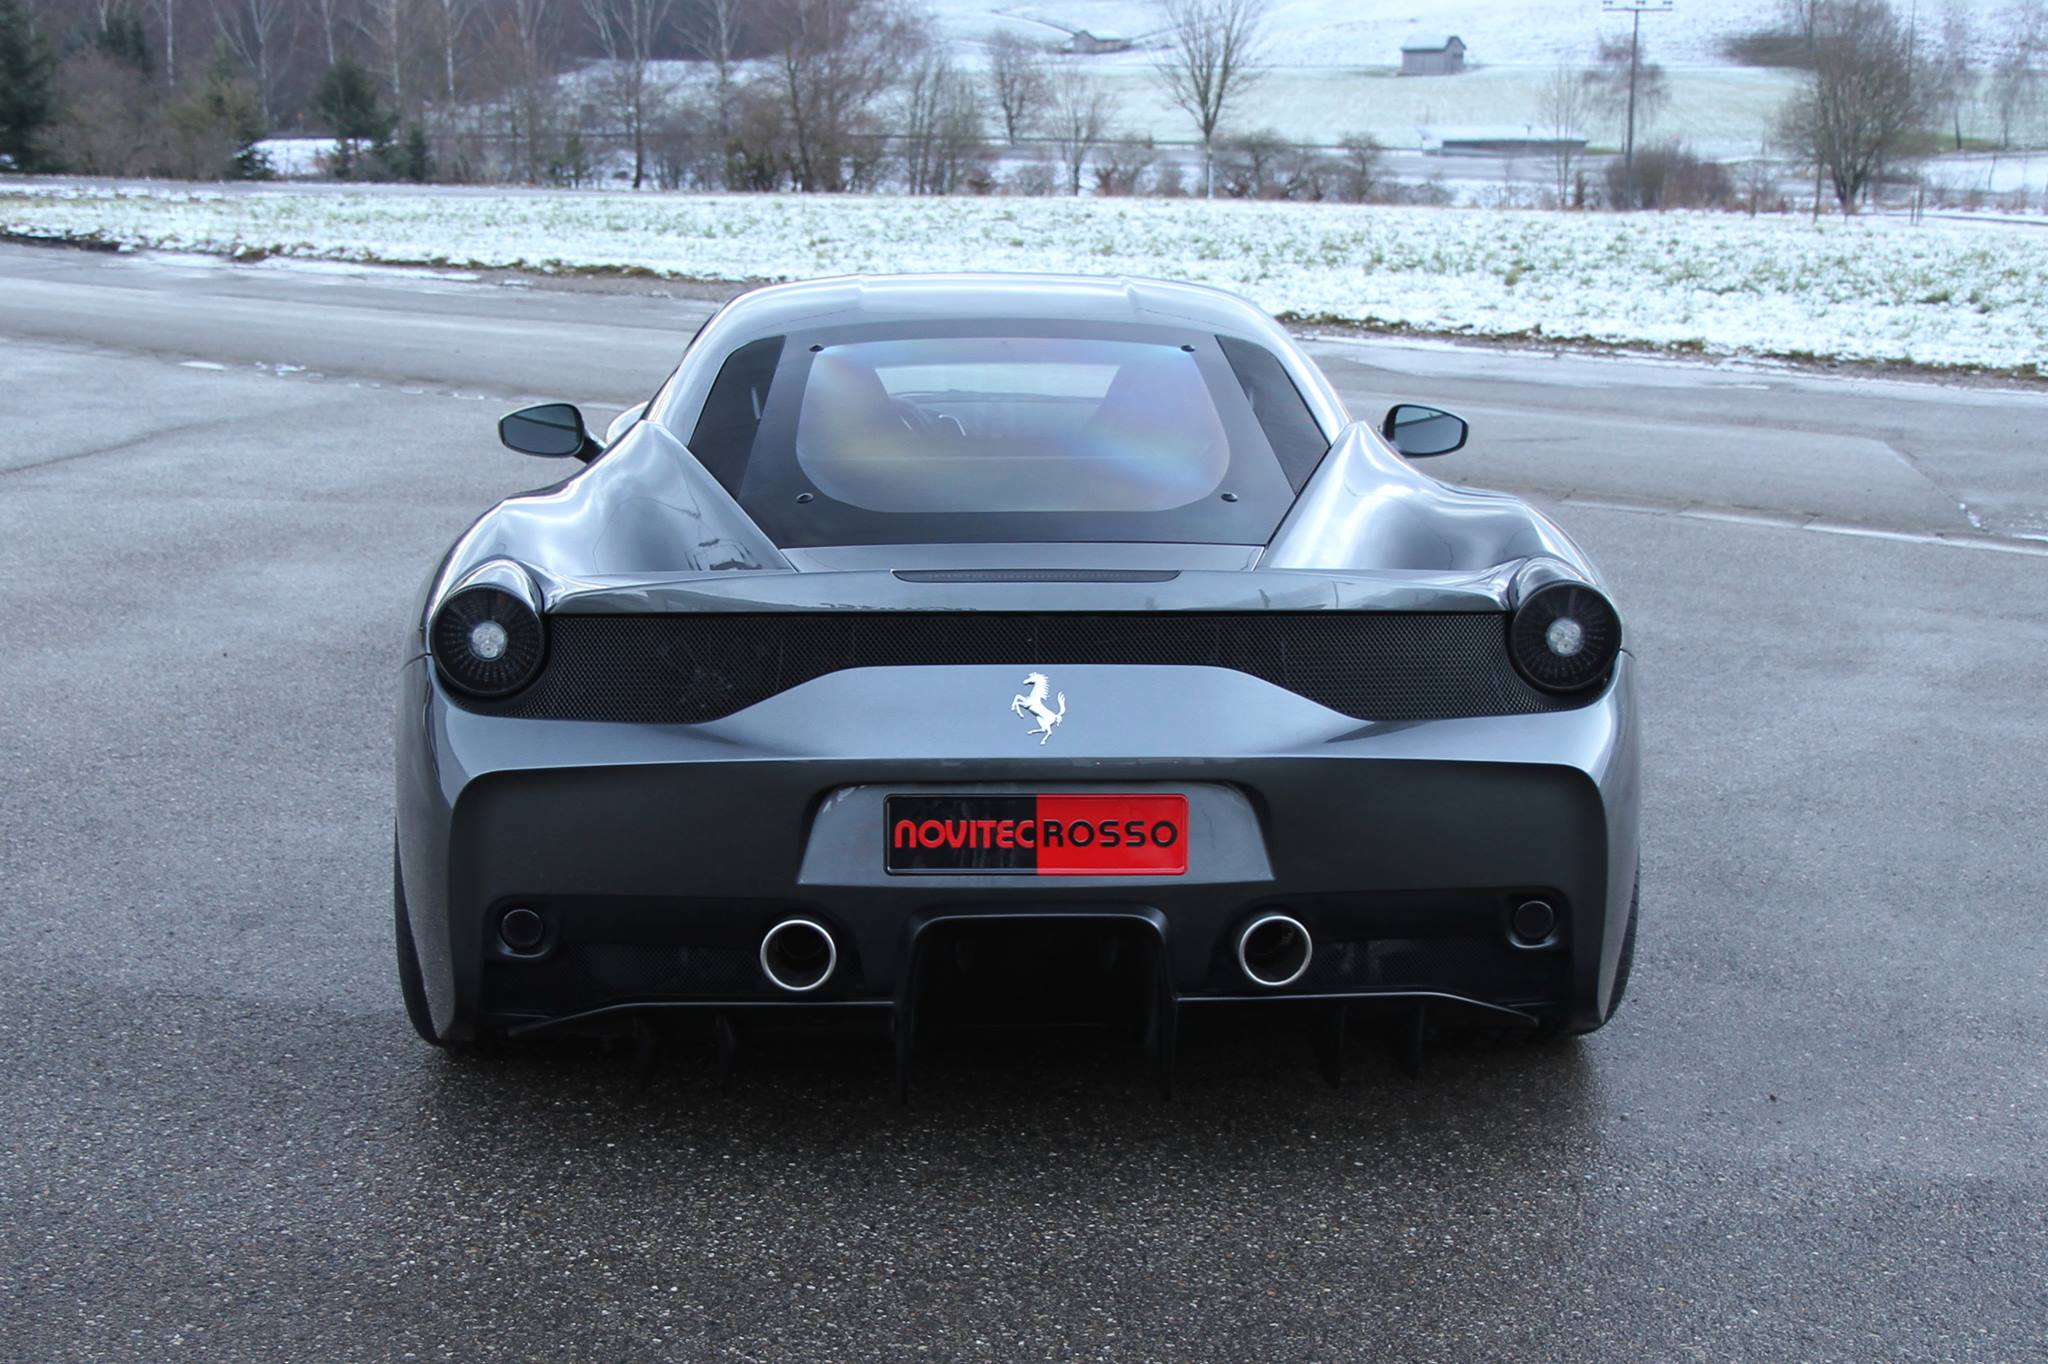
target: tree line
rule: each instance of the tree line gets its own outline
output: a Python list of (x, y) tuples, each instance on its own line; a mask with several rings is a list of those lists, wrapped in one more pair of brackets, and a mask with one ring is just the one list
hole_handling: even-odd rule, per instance
[[(1993, 34), (1977, 32), (1969, 9), (1953, 0), (1942, 9), (1914, 4), (1902, 15), (1893, 0), (1781, 0), (1776, 23), (1729, 39), (1730, 54), (1795, 71), (1799, 81), (1776, 115), (1756, 159), (1737, 167), (1741, 185), (1728, 167), (1699, 157), (1678, 136), (1651, 143), (1628, 157), (1610, 161), (1596, 184), (1583, 172), (1584, 146), (1567, 137), (1597, 116), (1614, 119), (1631, 99), (1638, 123), (1652, 122), (1672, 97), (1665, 70), (1622, 39), (1602, 38), (1589, 68), (1557, 67), (1542, 84), (1533, 124), (1555, 139), (1548, 154), (1556, 204), (1585, 208), (1595, 199), (1614, 208), (1719, 207), (1741, 199), (1753, 212), (1771, 192), (1773, 154), (1811, 167), (1816, 210), (1825, 192), (1844, 213), (1853, 213), (1884, 185), (1912, 183), (1916, 163), (1941, 150), (2007, 150), (2038, 136), (2048, 97), (2048, 0), (2013, 0), (1997, 15)], [(1965, 119), (1993, 135), (1966, 139)]]
[[(270, 133), (309, 132), (334, 137), (334, 174), (579, 184), (623, 158), (632, 184), (837, 192), (895, 181), (915, 192), (951, 193), (985, 180), (996, 142), (1036, 137), (1052, 148), (1071, 188), (1098, 171), (1128, 180), (1127, 147), (1115, 130), (1116, 102), (1045, 47), (1008, 34), (991, 40), (986, 69), (963, 70), (913, 0), (0, 0), (0, 164), (12, 169), (198, 176), (262, 174), (256, 143)], [(1164, 0), (1159, 82), (1212, 155), (1226, 114), (1262, 72), (1256, 57), (1268, 0)]]
[[(111, 175), (260, 176), (267, 168), (257, 144), (272, 131), (331, 137), (325, 167), (337, 177), (581, 185), (612, 174), (659, 188), (832, 192), (889, 188), (933, 194), (991, 190), (1001, 147), (1029, 142), (1036, 157), (1011, 157), (1004, 187), (1024, 193), (1193, 193), (1277, 199), (1432, 199), (1432, 186), (1398, 185), (1382, 173), (1379, 144), (1361, 133), (1311, 147), (1241, 124), (1245, 97), (1268, 72), (1262, 55), (1270, 0), (1161, 0), (1161, 27), (1149, 37), (1154, 93), (1180, 112), (1200, 158), (1191, 180), (1182, 160), (1125, 131), (1116, 96), (1076, 61), (1010, 32), (996, 33), (970, 69), (911, 0), (0, 0), (0, 166)], [(1784, 0), (1781, 22), (1750, 43), (1803, 75), (1775, 128), (1778, 150), (1807, 161), (1848, 210), (1950, 128), (1960, 148), (1966, 103), (1983, 103), (2007, 143), (2040, 117), (2040, 63), (2048, 58), (2048, 0), (2013, 0), (1991, 69), (1973, 70), (1967, 13), (1951, 4), (1934, 31), (1883, 0)], [(1661, 68), (1606, 40), (1586, 68), (1560, 67), (1545, 84), (1535, 122), (1555, 134), (1556, 203), (1640, 208), (1727, 199), (1729, 172), (1672, 142), (1649, 144), (1589, 187), (1581, 145), (1562, 135), (1630, 104), (1651, 119), (1670, 94)]]

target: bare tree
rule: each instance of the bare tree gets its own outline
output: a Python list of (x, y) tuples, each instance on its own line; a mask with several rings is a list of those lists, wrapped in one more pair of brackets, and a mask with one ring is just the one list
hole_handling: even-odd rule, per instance
[(1006, 141), (1014, 146), (1020, 133), (1028, 130), (1038, 118), (1051, 95), (1051, 84), (1046, 51), (1042, 47), (1008, 31), (999, 31), (988, 41), (989, 77), (996, 104), (1002, 119)]
[[(1361, 200), (1365, 195), (1355, 182), (1358, 165), (1349, 158), (1328, 157), (1323, 148), (1291, 142), (1275, 129), (1264, 129), (1221, 140), (1216, 172), (1220, 189), (1230, 197), (1274, 200), (1319, 201), (1335, 196)], [(1348, 138), (1362, 155), (1368, 150), (1366, 142)], [(1370, 143), (1371, 159), (1376, 161), (1378, 145)]]
[(712, 63), (715, 75), (714, 113), (721, 143), (730, 136), (733, 68), (740, 52), (742, 7), (745, 0), (697, 0), (683, 9), (680, 26), (685, 40), (703, 59)]
[(1228, 107), (1248, 90), (1262, 74), (1258, 59), (1268, 0), (1165, 0), (1166, 25), (1162, 33), (1166, 49), (1154, 68), (1171, 101), (1192, 119), (1203, 143), (1205, 194), (1214, 197), (1213, 156), (1216, 132)]
[(726, 189), (742, 192), (774, 192), (784, 188), (795, 160), (786, 103), (774, 81), (762, 80), (736, 86), (727, 116), (728, 129), (722, 140), (722, 179)]
[(266, 121), (274, 119), (277, 86), (298, 14), (293, 0), (224, 0), (214, 12), (218, 33), (255, 81), (260, 107)]
[(1319, 202), (1331, 197), (1338, 192), (1346, 177), (1346, 167), (1341, 160), (1327, 156), (1322, 149), (1308, 144), (1293, 144), (1283, 156), (1282, 174), (1291, 198)]
[(2002, 17), (2005, 33), (1999, 55), (1992, 67), (1986, 95), (1989, 109), (1997, 128), (2000, 149), (2010, 149), (2017, 135), (2022, 135), (2039, 111), (2042, 96), (2035, 65), (2048, 55), (2048, 0), (2015, 0)]
[(1974, 96), (1974, 75), (1971, 56), (1971, 14), (1960, 0), (1951, 0), (1943, 13), (1941, 50), (1938, 57), (1928, 64), (1926, 74), (1930, 84), (1930, 103), (1940, 111), (1952, 131), (1954, 150), (1961, 151), (1963, 147), (1962, 119)]
[[(1816, 41), (1819, 9), (1827, 0), (1779, 0), (1787, 32), (1792, 35), (1800, 56), (1797, 64), (1810, 63), (1812, 49)], [(1812, 203), (1812, 217), (1817, 222), (1820, 214), (1825, 176), (1825, 169), (1821, 161), (1807, 150), (1805, 158), (1812, 166), (1814, 175)], [(1785, 143), (1788, 130), (1785, 111), (1780, 109), (1774, 133), (1781, 143)], [(1788, 150), (1800, 151), (1797, 140), (1788, 143)]]
[(809, 192), (839, 192), (871, 179), (879, 163), (883, 136), (873, 115), (877, 104), (897, 84), (919, 42), (920, 26), (891, 0), (765, 0), (758, 12), (759, 31), (770, 47), (770, 76), (786, 113), (797, 189)]
[(1114, 100), (1098, 83), (1074, 70), (1062, 71), (1053, 84), (1048, 116), (1049, 131), (1071, 195), (1079, 195), (1083, 172), (1092, 154), (1103, 140), (1117, 108)]
[(633, 189), (641, 188), (647, 176), (647, 135), (650, 123), (657, 120), (669, 94), (664, 84), (653, 77), (649, 66), (670, 24), (674, 0), (583, 0), (584, 11), (608, 61), (603, 80), (609, 103), (623, 122), (633, 153)]
[(1353, 133), (1341, 138), (1339, 145), (1342, 155), (1339, 165), (1339, 194), (1344, 200), (1360, 203), (1370, 201), (1380, 193), (1383, 148), (1376, 138), (1367, 133)]
[(1646, 44), (1619, 35), (1599, 38), (1595, 52), (1595, 66), (1583, 77), (1596, 107), (1624, 122), (1625, 160), (1632, 160), (1639, 130), (1648, 125), (1669, 102), (1670, 90), (1663, 66), (1640, 58)]
[(87, 43), (65, 60), (55, 73), (54, 88), (64, 115), (52, 126), (49, 146), (64, 167), (90, 175), (130, 175), (147, 169), (151, 153), (153, 100), (144, 75), (137, 67)]
[(1551, 70), (1539, 88), (1538, 123), (1551, 138), (1551, 159), (1557, 203), (1562, 207), (1570, 200), (1575, 171), (1584, 153), (1584, 131), (1595, 102), (1583, 73), (1560, 63)]
[(913, 194), (951, 194), (964, 186), (972, 174), (986, 167), (988, 156), (981, 109), (973, 83), (952, 68), (942, 48), (930, 46), (909, 72), (904, 84), (900, 122), (906, 188)]
[(1641, 148), (1633, 162), (1610, 160), (1604, 172), (1606, 204), (1618, 210), (1649, 210), (1723, 207), (1734, 195), (1734, 186), (1723, 164), (1702, 157), (1675, 141)]
[(489, 47), (491, 60), (486, 64), (502, 78), (499, 110), (504, 126), (503, 141), (512, 177), (537, 184), (545, 178), (560, 116), (558, 88), (551, 59), (557, 16), (553, 0), (502, 0), (501, 17)]
[[(442, 53), (442, 99), (451, 106), (456, 101), (456, 74), (458, 63), (458, 51), (462, 43), (464, 32), (485, 0), (435, 0)], [(317, 0), (318, 3), (332, 4), (335, 0)]]
[(1282, 171), (1289, 145), (1276, 129), (1261, 129), (1224, 140), (1218, 160), (1218, 177), (1224, 194), (1233, 198), (1283, 199), (1291, 196)]
[(1886, 0), (1822, 0), (1814, 6), (1805, 86), (1781, 111), (1781, 130), (1787, 142), (1802, 149), (1821, 169), (1844, 212), (1849, 214), (1886, 167), (1902, 155), (1907, 138), (1922, 125), (1927, 109), (1927, 91), (1915, 64), (1911, 37)]
[(406, 92), (403, 76), (404, 59), (407, 51), (405, 32), (411, 0), (361, 0), (357, 23), (375, 53), (394, 108), (405, 108)]
[(325, 68), (331, 68), (339, 61), (340, 52), (337, 40), (337, 31), (345, 24), (353, 23), (352, 18), (343, 12), (347, 0), (311, 0), (312, 13), (319, 26)]
[(1741, 163), (1738, 168), (1738, 184), (1742, 202), (1749, 216), (1756, 217), (1764, 205), (1776, 192), (1778, 168), (1771, 158), (1769, 144), (1759, 146), (1757, 155)]
[(177, 15), (177, 0), (151, 0), (152, 8), (156, 11), (162, 32), (165, 86), (176, 87), (176, 48), (175, 43)]
[[(104, 46), (110, 42), (113, 48), (127, 49), (127, 39), (136, 32), (129, 27), (135, 18), (129, 0), (88, 0), (81, 8), (88, 14), (87, 33), (78, 36), (89, 37), (97, 45)], [(138, 50), (133, 55), (146, 61), (146, 54)]]
[(1158, 159), (1156, 149), (1148, 138), (1121, 137), (1106, 142), (1095, 164), (1093, 174), (1097, 194), (1104, 196), (1128, 196), (1136, 194)]

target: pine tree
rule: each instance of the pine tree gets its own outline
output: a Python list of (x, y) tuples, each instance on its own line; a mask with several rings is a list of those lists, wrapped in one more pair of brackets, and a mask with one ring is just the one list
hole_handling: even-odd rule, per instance
[(48, 165), (41, 138), (53, 119), (51, 83), (53, 64), (50, 52), (22, 0), (0, 0), (0, 168), (32, 172)]
[(396, 177), (418, 183), (424, 183), (432, 178), (432, 160), (429, 142), (423, 126), (415, 121), (407, 127), (402, 141), (396, 148), (391, 160)]
[(346, 55), (330, 67), (314, 93), (314, 110), (326, 121), (337, 142), (332, 165), (337, 178), (348, 179), (354, 176), (364, 147), (376, 151), (386, 147), (397, 119), (382, 108), (376, 83), (366, 69)]
[(204, 84), (168, 112), (168, 123), (187, 145), (189, 172), (205, 176), (223, 175), (232, 179), (267, 179), (273, 174), (267, 157), (257, 144), (270, 132), (256, 91), (226, 44), (219, 44), (210, 60)]

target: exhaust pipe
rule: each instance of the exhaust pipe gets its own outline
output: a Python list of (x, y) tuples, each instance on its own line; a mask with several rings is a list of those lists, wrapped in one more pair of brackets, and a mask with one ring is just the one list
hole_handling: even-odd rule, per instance
[(763, 936), (759, 952), (761, 970), (774, 985), (789, 993), (805, 993), (820, 987), (830, 978), (837, 965), (836, 942), (824, 927), (809, 919), (793, 918), (778, 923)]
[(1297, 920), (1284, 914), (1266, 914), (1253, 920), (1238, 937), (1236, 949), (1238, 962), (1247, 977), (1259, 986), (1278, 988), (1294, 983), (1306, 972), (1312, 955), (1312, 939), (1305, 927)]

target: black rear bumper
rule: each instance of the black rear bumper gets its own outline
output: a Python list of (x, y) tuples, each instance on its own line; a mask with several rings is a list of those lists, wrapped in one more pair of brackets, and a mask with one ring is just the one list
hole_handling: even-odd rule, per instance
[[(1561, 1015), (1570, 1000), (1573, 932), (1568, 904), (1553, 890), (1534, 888), (1385, 895), (1370, 902), (1258, 899), (1234, 914), (1227, 906), (1178, 920), (1149, 905), (1076, 903), (1025, 908), (961, 905), (934, 907), (909, 915), (874, 949), (848, 927), (849, 916), (802, 904), (749, 905), (518, 899), (516, 905), (540, 911), (551, 929), (540, 951), (516, 953), (499, 941), (496, 913), (486, 915), (477, 1011), (485, 1027), (519, 1029), (543, 1022), (654, 1007), (890, 1006), (915, 994), (920, 970), (928, 974), (936, 957), (951, 969), (963, 943), (976, 954), (1004, 953), (1002, 986), (1027, 1015), (1034, 1002), (1016, 989), (1035, 980), (1050, 1001), (1087, 982), (1091, 938), (1105, 957), (1132, 952), (1160, 962), (1161, 985), (1178, 1001), (1297, 999), (1442, 994), (1547, 1017)], [(759, 965), (760, 940), (772, 925), (792, 916), (823, 923), (838, 943), (839, 962), (825, 985), (798, 997), (772, 984)], [(1304, 923), (1314, 942), (1310, 963), (1298, 981), (1272, 988), (1248, 978), (1235, 959), (1234, 940), (1245, 924), (1266, 911), (1283, 911)], [(1508, 923), (1514, 908), (1538, 898), (1562, 911), (1556, 932), (1536, 946), (1517, 940)], [(1183, 942), (1207, 947), (1201, 971), (1192, 980), (1175, 975)], [(1081, 948), (1029, 965), (1035, 938)]]
[[(1582, 774), (1560, 768), (1373, 763), (1368, 815), (1341, 787), (1344, 766), (1274, 760), (1233, 765), (1225, 787), (1242, 795), (1264, 857), (1179, 878), (939, 878), (838, 874), (816, 854), (823, 808), (846, 790), (822, 764), (574, 769), (500, 774), (472, 784), (453, 813), (449, 901), (458, 959), (475, 963), (456, 983), (479, 1025), (492, 1029), (642, 1006), (894, 1006), (914, 993), (913, 966), (941, 939), (988, 925), (1095, 925), (1147, 936), (1165, 989), (1177, 1000), (1442, 994), (1560, 1017), (1597, 975), (1606, 896), (1604, 819), (1597, 793)], [(761, 937), (792, 916), (823, 924), (838, 944), (839, 964), (826, 984), (796, 999), (770, 982), (758, 963)], [(1314, 951), (1299, 981), (1273, 989), (1250, 980), (1236, 960), (1236, 938), (1252, 919), (1277, 911), (1306, 926)], [(547, 930), (537, 950), (513, 951), (498, 932), (501, 915), (516, 908), (539, 913)], [(1533, 945), (1511, 931), (1514, 909), (1534, 899), (1553, 907), (1557, 929)], [(899, 790), (933, 774), (907, 771), (898, 782), (857, 785)], [(1213, 769), (1176, 789), (1216, 787)], [(883, 828), (871, 828), (872, 860), (881, 859)], [(698, 805), (705, 790), (723, 793), (712, 811)], [(1150, 789), (1158, 775), (1115, 784)]]
[[(796, 692), (725, 721), (699, 726), (592, 725), (469, 715), (441, 703), (423, 667), (412, 666), (400, 748), (400, 847), (415, 940), (437, 1033), (454, 1040), (487, 1031), (607, 1025), (648, 1009), (874, 1011), (907, 1026), (933, 942), (1011, 922), (1027, 934), (1073, 923), (1127, 937), (1163, 1010), (1227, 1000), (1400, 1000), (1441, 996), (1582, 1032), (1603, 1022), (1629, 901), (1636, 850), (1637, 748), (1625, 675), (1599, 703), (1559, 714), (1361, 726), (1284, 693), (1230, 693), (1216, 709), (1251, 716), (1257, 742), (1201, 759), (1173, 756), (1174, 733), (1126, 729), (1116, 757), (1019, 746), (1006, 723), (984, 753), (962, 753), (942, 714), (926, 725), (951, 752), (886, 754), (895, 735), (851, 734), (837, 756), (813, 733), (791, 743)], [(1174, 877), (889, 876), (883, 868), (887, 794), (939, 790), (985, 794), (1021, 791), (1189, 792), (1192, 812), (1188, 874)], [(776, 989), (758, 965), (761, 936), (790, 916), (824, 924), (838, 944), (839, 965), (823, 986), (797, 997)], [(1307, 971), (1277, 990), (1248, 980), (1236, 960), (1236, 936), (1253, 917), (1278, 910), (1298, 919), (1315, 941)], [(539, 913), (547, 931), (535, 950), (509, 949), (498, 925), (514, 907)], [(1510, 932), (1515, 907), (1534, 898), (1553, 908), (1556, 930), (1533, 943)], [(1226, 675), (1218, 686), (1259, 688), (1257, 681)], [(1066, 983), (1048, 975), (1048, 999)]]

